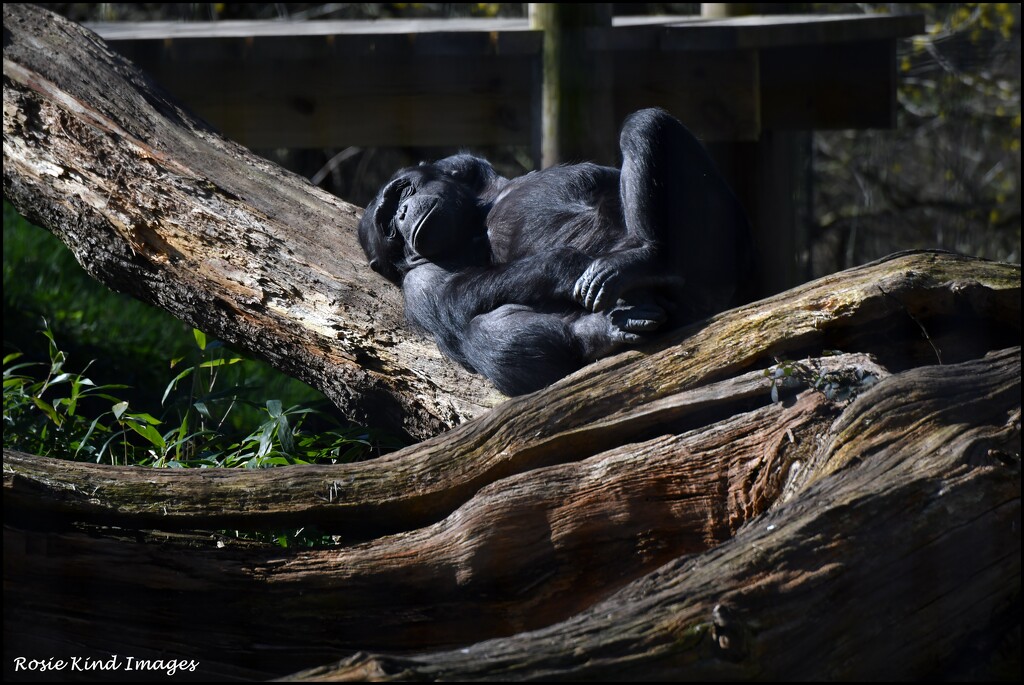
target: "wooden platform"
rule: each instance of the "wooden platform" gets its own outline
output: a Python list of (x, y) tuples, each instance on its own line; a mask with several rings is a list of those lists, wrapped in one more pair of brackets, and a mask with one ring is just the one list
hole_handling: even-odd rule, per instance
[[(253, 148), (364, 145), (456, 146), (537, 144), (541, 34), (529, 29), (526, 19), (369, 20), (365, 21), (231, 21), (186, 23), (160, 22), (91, 24), (94, 30), (227, 135)], [(766, 130), (885, 127), (893, 124), (896, 75), (895, 40), (924, 31), (922, 16), (781, 15), (717, 19), (666, 17), (616, 17), (613, 28), (588, 30), (587, 44), (594, 53), (610, 50), (614, 67), (610, 75), (616, 122), (640, 106), (664, 106), (706, 140), (754, 141)]]

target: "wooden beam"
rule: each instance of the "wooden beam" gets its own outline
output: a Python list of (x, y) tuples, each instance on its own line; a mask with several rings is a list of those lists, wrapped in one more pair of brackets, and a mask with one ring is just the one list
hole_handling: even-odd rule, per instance
[(621, 122), (628, 114), (641, 108), (655, 106), (667, 109), (703, 140), (757, 140), (762, 131), (759, 90), (759, 56), (757, 50), (719, 52), (709, 59), (701, 53), (675, 51), (669, 52), (631, 51), (618, 54), (613, 62), (615, 120)]

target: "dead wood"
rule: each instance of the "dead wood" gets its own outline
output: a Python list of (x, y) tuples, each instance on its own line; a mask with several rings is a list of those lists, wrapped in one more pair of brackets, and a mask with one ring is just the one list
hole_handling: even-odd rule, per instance
[[(153, 472), (140, 479), (136, 470), (58, 462), (59, 469), (35, 459), (20, 465), (18, 474), (35, 482), (24, 501), (17, 488), (4, 494), (23, 507), (45, 506), (52, 514), (66, 506), (73, 516), (104, 525), (123, 525), (126, 517), (136, 523), (164, 528), (237, 526), (239, 515), (246, 515), (246, 526), (313, 525), (357, 539), (422, 526), (442, 519), (489, 482), (538, 467), (580, 459), (608, 448), (641, 440), (670, 426), (700, 425), (700, 421), (729, 416), (744, 397), (738, 385), (717, 410), (694, 411), (682, 392), (753, 370), (761, 372), (780, 358), (818, 357), (830, 349), (873, 354), (888, 368), (900, 370), (917, 365), (956, 362), (1020, 342), (1020, 266), (998, 264), (939, 253), (915, 253), (833, 275), (769, 299), (724, 313), (704, 327), (692, 327), (663, 342), (663, 349), (628, 352), (592, 365), (538, 394), (510, 400), (479, 419), (407, 449), (372, 462), (326, 467), (299, 467), (263, 473), (246, 471), (169, 473)], [(58, 484), (41, 504), (34, 494), (56, 472)], [(770, 401), (768, 390), (761, 390), (760, 402)]]
[[(800, 465), (806, 483), (717, 547), (703, 553), (682, 555), (576, 616), (546, 628), (449, 651), (403, 657), (358, 654), (336, 665), (296, 675), (296, 680), (698, 680), (745, 679), (782, 680), (852, 680), (1014, 677), (1019, 671), (1020, 547), (1020, 348), (959, 365), (921, 368), (896, 375), (863, 394), (824, 433), (798, 438), (818, 444)], [(994, 647), (1005, 649), (1010, 656), (990, 662)]]
[[(18, 647), (59, 646), (73, 635), (75, 644), (146, 655), (157, 645), (200, 660), (209, 674), (233, 673), (241, 665), (271, 674), (361, 648), (405, 650), (447, 645), (473, 646), (406, 659), (360, 656), (327, 673), (360, 679), (369, 672), (403, 678), (620, 677), (625, 669), (645, 677), (921, 677), (952, 662), (990, 615), (1006, 619), (1019, 593), (1019, 536), (1009, 534), (1019, 513), (1020, 354), (1017, 348), (958, 365), (921, 367), (892, 377), (859, 359), (833, 365), (854, 391), (870, 385), (851, 405), (809, 389), (691, 430), (665, 426), (660, 436), (495, 481), (437, 524), (339, 548), (295, 553), (237, 544), (216, 536), (110, 532), (49, 522), (5, 520), (5, 578), (22, 592), (5, 597), (6, 610), (31, 629), (10, 637)], [(878, 623), (899, 634), (899, 658), (890, 662), (891, 640), (878, 643)], [(5, 495), (25, 485), (5, 454)], [(184, 624), (216, 638), (179, 643)], [(689, 393), (714, 405), (724, 386)], [(250, 635), (273, 636), (274, 646), (246, 644)], [(62, 615), (90, 616), (77, 630)], [(481, 644), (480, 638), (515, 636)]]

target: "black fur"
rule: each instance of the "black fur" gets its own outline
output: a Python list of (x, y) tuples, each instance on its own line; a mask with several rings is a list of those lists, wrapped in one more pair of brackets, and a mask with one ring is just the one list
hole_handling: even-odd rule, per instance
[(368, 206), (359, 226), (359, 238), (373, 268), (403, 289), (408, 321), (432, 335), (445, 355), (492, 380), (501, 391), (512, 396), (539, 389), (623, 345), (641, 342), (649, 332), (706, 317), (727, 307), (748, 270), (750, 247), (749, 227), (741, 207), (697, 139), (681, 123), (660, 109), (636, 111), (625, 121), (620, 136), (622, 170), (588, 163), (555, 167), (513, 179), (502, 178), (486, 160), (465, 153), (397, 172)]

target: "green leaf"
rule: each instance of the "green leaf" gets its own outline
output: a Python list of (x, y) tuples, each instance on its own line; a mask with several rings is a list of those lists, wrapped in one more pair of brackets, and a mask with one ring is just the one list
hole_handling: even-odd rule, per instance
[(50, 375), (55, 375), (60, 373), (65, 362), (64, 353), (58, 351), (51, 359)]
[(161, 400), (161, 404), (165, 403), (168, 396), (178, 383), (180, 381), (189, 375), (194, 371), (194, 367), (189, 367), (177, 375), (167, 386)]
[(132, 419), (136, 419), (138, 415), (130, 415), (126, 424), (135, 431), (146, 439), (155, 446), (159, 447), (161, 451), (167, 446), (163, 437), (152, 425), (146, 423), (141, 423)]
[(40, 366), (42, 364), (31, 362), (25, 362), (25, 363), (14, 365), (8, 368), (4, 369), (4, 378), (9, 377), (14, 371), (19, 370), (25, 368), (36, 366)]
[(62, 425), (63, 420), (61, 416), (57, 414), (53, 406), (37, 397), (32, 397), (34, 404), (50, 418), (58, 427)]
[[(118, 397), (105, 393), (99, 393), (90, 396), (108, 400), (116, 405), (122, 403), (122, 400)], [(123, 403), (127, 406), (127, 401)], [(104, 387), (109, 387), (107, 386), (101, 386)], [(112, 386), (115, 387), (120, 387), (118, 386)]]
[(193, 404), (193, 406), (199, 414), (208, 420), (212, 420), (211, 414), (208, 408), (204, 402), (198, 401)]
[(275, 399), (273, 400), (269, 400), (265, 403), (270, 416), (276, 418), (282, 415), (283, 408), (282, 407), (282, 401)]
[(112, 410), (116, 419), (120, 421), (122, 416), (128, 407), (128, 401), (121, 401), (113, 406)]
[(277, 435), (278, 439), (281, 444), (282, 450), (289, 454), (294, 453), (295, 447), (289, 423), (286, 415), (282, 414), (277, 417)]
[(289, 454), (295, 452), (295, 447), (288, 419), (283, 410), (282, 401), (274, 399), (266, 401), (266, 406), (269, 413), (276, 423), (277, 432), (277, 436), (283, 451)]
[(244, 358), (238, 357), (234, 357), (230, 358), (225, 358), (210, 360), (200, 364), (200, 368), (213, 368), (238, 363), (244, 361)]
[(257, 457), (262, 458), (271, 450), (272, 444), (272, 438), (275, 426), (275, 422), (268, 422), (264, 424), (259, 436), (259, 448), (257, 452)]
[(81, 440), (75, 452), (76, 457), (82, 449), (87, 444), (89, 439), (97, 425), (101, 417), (97, 417), (97, 418), (93, 420), (88, 429), (85, 435)]
[(200, 350), (205, 351), (207, 346), (207, 339), (206, 334), (198, 329), (193, 328), (193, 335), (196, 343)]
[(181, 459), (181, 448), (185, 443), (188, 427), (188, 416), (187, 412), (183, 418), (182, 416), (182, 422), (176, 432), (176, 437), (173, 446), (175, 450), (175, 459)]

